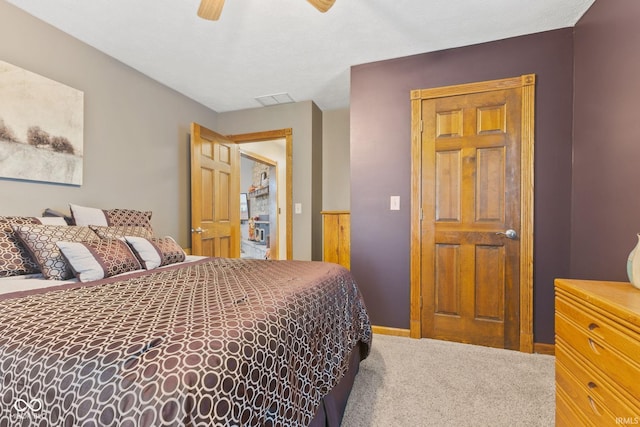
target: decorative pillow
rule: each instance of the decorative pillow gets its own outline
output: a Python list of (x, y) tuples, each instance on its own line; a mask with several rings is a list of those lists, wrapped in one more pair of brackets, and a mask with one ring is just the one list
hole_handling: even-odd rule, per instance
[(152, 212), (148, 211), (141, 211), (125, 209), (115, 209), (105, 210), (94, 208), (86, 207), (70, 204), (70, 209), (76, 225), (81, 226), (95, 225), (100, 226), (138, 226), (150, 229), (152, 228), (150, 223)]
[(135, 226), (102, 226), (90, 225), (89, 227), (102, 239), (124, 238), (126, 236), (132, 236), (148, 238), (152, 238), (153, 236), (151, 229), (145, 227)]
[(0, 216), (0, 277), (6, 277), (23, 275), (28, 274), (39, 273), (40, 269), (37, 263), (31, 256), (28, 250), (16, 236), (12, 228), (13, 225), (39, 224), (48, 224), (64, 226), (66, 225), (64, 218), (44, 217)]
[(82, 282), (97, 280), (123, 273), (138, 270), (142, 268), (138, 260), (129, 247), (124, 241), (117, 239), (103, 239), (99, 240), (86, 242), (74, 242), (58, 241), (56, 244), (69, 264), (76, 277)]
[(56, 242), (61, 241), (69, 241), (78, 242), (94, 240), (99, 240), (98, 236), (88, 227), (74, 226), (32, 225), (16, 225), (12, 227), (16, 235), (27, 248), (39, 267), (45, 278), (56, 280), (65, 280), (73, 277), (73, 273), (65, 259), (57, 247)]
[(148, 270), (162, 266), (176, 263), (184, 261), (186, 257), (184, 250), (176, 243), (174, 239), (168, 236), (161, 238), (145, 238), (133, 236), (126, 236), (125, 239), (129, 243), (140, 260), (144, 268)]

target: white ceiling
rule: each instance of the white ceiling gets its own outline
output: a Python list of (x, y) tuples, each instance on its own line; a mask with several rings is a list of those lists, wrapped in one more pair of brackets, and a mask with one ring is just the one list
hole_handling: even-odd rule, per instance
[(198, 0), (6, 0), (18, 7), (185, 95), (219, 112), (261, 107), (255, 97), (287, 92), (294, 101), (313, 100), (323, 111), (348, 107), (350, 66), (359, 64), (502, 39), (520, 35), (573, 26), (595, 0), (337, 0), (332, 9), (323, 15), (304, 0), (227, 0), (219, 21), (206, 21), (197, 17)]

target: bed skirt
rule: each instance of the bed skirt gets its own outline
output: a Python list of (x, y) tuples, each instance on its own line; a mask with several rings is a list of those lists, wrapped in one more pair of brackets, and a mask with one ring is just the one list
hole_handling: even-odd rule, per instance
[(351, 351), (349, 363), (349, 368), (345, 375), (333, 389), (323, 398), (316, 414), (310, 423), (310, 427), (340, 427), (346, 407), (347, 402), (357, 374), (359, 370), (359, 366), (364, 354), (366, 354), (366, 345), (360, 343)]

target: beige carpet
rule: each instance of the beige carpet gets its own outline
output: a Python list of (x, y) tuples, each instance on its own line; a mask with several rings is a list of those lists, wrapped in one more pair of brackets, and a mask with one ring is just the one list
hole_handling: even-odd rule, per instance
[(387, 426), (542, 426), (554, 426), (555, 397), (554, 378), (554, 356), (530, 354), (450, 342), (425, 339), (418, 340), (376, 334), (373, 338), (373, 344), (370, 356), (362, 363), (348, 402), (342, 427)]

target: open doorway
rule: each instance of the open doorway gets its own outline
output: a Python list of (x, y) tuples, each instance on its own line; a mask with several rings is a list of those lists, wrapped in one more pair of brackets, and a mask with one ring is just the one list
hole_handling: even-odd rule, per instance
[[(276, 160), (278, 168), (278, 242), (277, 259), (293, 259), (293, 206), (292, 202), (293, 194), (293, 144), (292, 129), (286, 128), (277, 130), (259, 132), (243, 134), (227, 135), (227, 138), (235, 142), (242, 151), (255, 153), (262, 156)], [(240, 193), (245, 193), (246, 189), (241, 187)], [(279, 154), (272, 154), (275, 149)], [(271, 257), (276, 260), (275, 255)]]
[(240, 171), (240, 208), (240, 217), (241, 257), (257, 259), (284, 259), (287, 253), (281, 254), (279, 247), (280, 236), (279, 193), (278, 189), (285, 183), (279, 183), (278, 158), (282, 161), (285, 157), (285, 149), (284, 144), (267, 146), (263, 144), (252, 148), (268, 149), (270, 157), (263, 156), (247, 150), (253, 147), (250, 143), (241, 150)]

